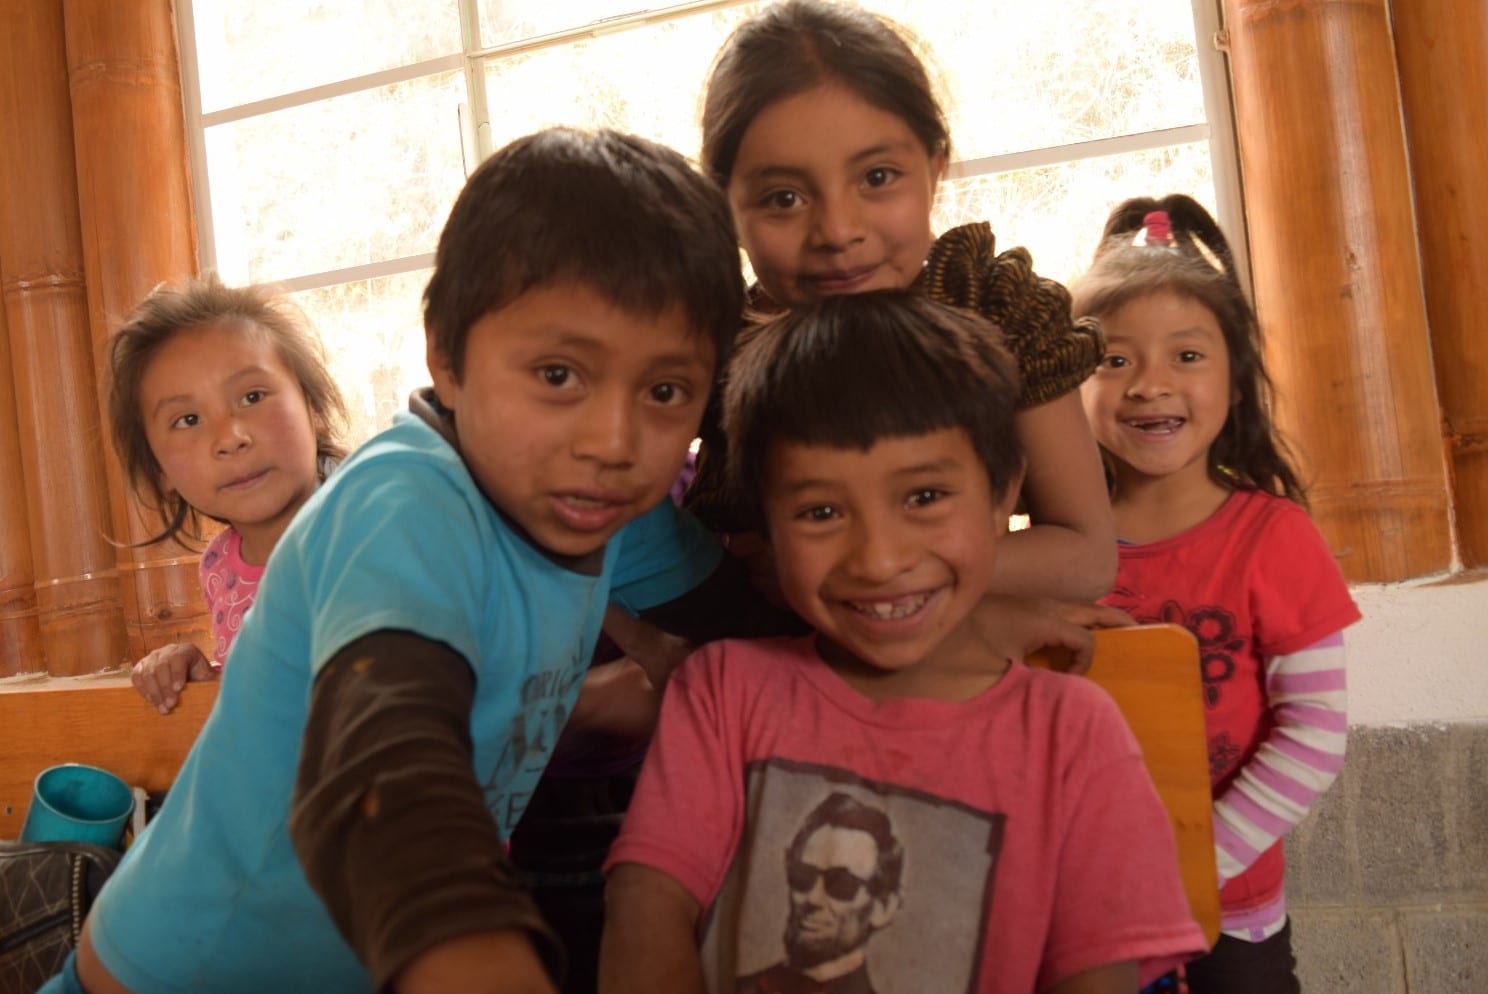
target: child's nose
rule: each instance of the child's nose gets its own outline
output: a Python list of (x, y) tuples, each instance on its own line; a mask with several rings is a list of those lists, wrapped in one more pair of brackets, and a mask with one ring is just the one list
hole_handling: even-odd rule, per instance
[(224, 455), (230, 455), (242, 450), (251, 445), (251, 437), (246, 428), (237, 417), (228, 417), (220, 423), (220, 427), (216, 439), (215, 448), (218, 453)]
[(1158, 367), (1138, 367), (1129, 380), (1126, 392), (1128, 396), (1138, 399), (1152, 399), (1165, 396), (1172, 390), (1166, 371)]
[(913, 562), (913, 541), (903, 529), (894, 527), (892, 523), (861, 515), (856, 519), (852, 534), (852, 546), (848, 564), (858, 578), (870, 582), (885, 582), (905, 571)]
[(813, 215), (813, 236), (816, 246), (834, 251), (841, 251), (861, 239), (861, 216), (856, 198), (849, 193), (825, 194), (818, 198)]
[(608, 396), (601, 394), (582, 405), (574, 428), (573, 451), (577, 458), (594, 460), (608, 466), (628, 465), (633, 461), (637, 442), (637, 421), (629, 398), (620, 396)]

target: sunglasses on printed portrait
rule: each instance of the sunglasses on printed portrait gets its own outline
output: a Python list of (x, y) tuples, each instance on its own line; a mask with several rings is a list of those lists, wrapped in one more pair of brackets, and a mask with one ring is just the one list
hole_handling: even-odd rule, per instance
[(838, 901), (849, 901), (855, 899), (860, 890), (868, 886), (869, 882), (858, 877), (843, 867), (820, 868), (801, 862), (790, 862), (787, 867), (787, 881), (791, 889), (799, 893), (809, 893), (819, 879), (823, 881), (824, 890), (828, 897)]

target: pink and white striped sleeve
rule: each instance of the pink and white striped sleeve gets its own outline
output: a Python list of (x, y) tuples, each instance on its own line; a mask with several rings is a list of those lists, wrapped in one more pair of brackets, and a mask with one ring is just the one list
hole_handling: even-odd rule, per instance
[(1344, 643), (1340, 630), (1296, 652), (1270, 658), (1266, 670), (1266, 693), (1275, 724), (1267, 738), (1214, 803), (1214, 826), (1218, 872), (1221, 885), (1244, 871), (1263, 853), (1303, 819), (1312, 804), (1332, 784), (1343, 764), (1347, 729)]

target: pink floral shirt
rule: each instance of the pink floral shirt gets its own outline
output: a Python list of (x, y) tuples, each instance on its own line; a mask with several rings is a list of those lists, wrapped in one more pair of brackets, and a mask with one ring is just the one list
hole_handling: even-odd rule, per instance
[(213, 636), (213, 662), (219, 669), (225, 661), (232, 643), (242, 624), (245, 613), (253, 602), (264, 567), (245, 563), (241, 553), (241, 534), (229, 526), (209, 544), (202, 557), (199, 570), (200, 583), (209, 611)]

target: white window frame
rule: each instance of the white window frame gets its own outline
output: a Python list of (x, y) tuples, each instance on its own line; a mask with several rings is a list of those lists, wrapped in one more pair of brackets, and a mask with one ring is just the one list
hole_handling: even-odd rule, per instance
[[(481, 46), (477, 0), (457, 0), (464, 52), (350, 78), (206, 113), (201, 109), (199, 68), (192, 0), (180, 0), (176, 13), (186, 131), (196, 209), (200, 265), (215, 270), (217, 262), (205, 136), (206, 128), (436, 74), (463, 69), (468, 102), (461, 108), (460, 137), (466, 174), (494, 150), (483, 67), (494, 60), (720, 9), (741, 6), (750, 0), (700, 0), (610, 17), (589, 24), (494, 46)], [(1197, 58), (1207, 123), (1155, 130), (952, 162), (949, 178), (969, 178), (1207, 140), (1210, 148), (1218, 221), (1229, 234), (1242, 280), (1249, 286), (1247, 243), (1229, 73), (1224, 48), (1220, 0), (1192, 0)], [(434, 266), (433, 252), (289, 277), (276, 282), (288, 292), (312, 290), (343, 283), (398, 275)]]

